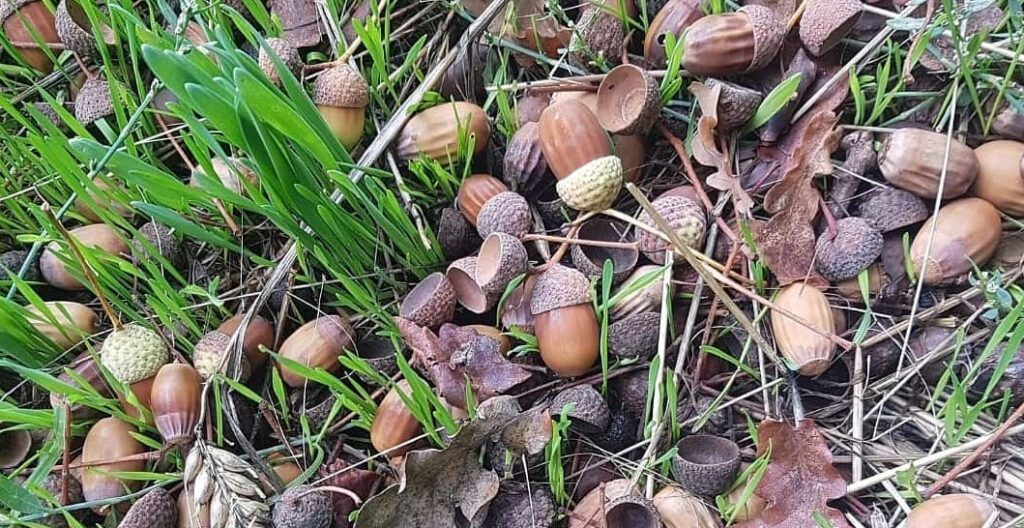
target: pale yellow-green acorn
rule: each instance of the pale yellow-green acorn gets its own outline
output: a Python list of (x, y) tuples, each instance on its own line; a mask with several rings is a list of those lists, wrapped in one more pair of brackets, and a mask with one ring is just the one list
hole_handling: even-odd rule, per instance
[(337, 139), (348, 149), (357, 145), (362, 137), (365, 118), (365, 109), (369, 102), (369, 88), (359, 71), (347, 64), (342, 63), (324, 71), (318, 78), (315, 84), (313, 99), (321, 115)]
[(160, 335), (153, 330), (139, 325), (131, 324), (112, 332), (103, 343), (100, 355), (103, 366), (113, 374), (121, 383), (130, 384), (155, 376), (160, 367), (169, 362), (169, 351)]

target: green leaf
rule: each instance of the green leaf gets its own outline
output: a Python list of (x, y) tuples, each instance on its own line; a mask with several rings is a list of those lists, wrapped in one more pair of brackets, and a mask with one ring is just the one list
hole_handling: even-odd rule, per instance
[(4, 475), (0, 473), (0, 501), (7, 506), (10, 510), (28, 514), (36, 514), (45, 512), (45, 510), (40, 504), (37, 498), (22, 486), (14, 482)]
[(764, 99), (759, 106), (754, 115), (745, 127), (745, 132), (753, 131), (766, 123), (795, 97), (803, 74), (798, 73), (789, 77), (774, 88)]

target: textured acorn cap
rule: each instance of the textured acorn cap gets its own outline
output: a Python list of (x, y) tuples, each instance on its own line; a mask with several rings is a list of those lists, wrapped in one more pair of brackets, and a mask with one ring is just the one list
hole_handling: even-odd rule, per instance
[[(692, 248), (699, 248), (704, 239), (706, 227), (706, 215), (702, 207), (695, 201), (680, 195), (661, 196), (654, 200), (651, 205), (673, 229), (681, 242)], [(669, 243), (658, 236), (646, 230), (638, 229), (635, 235), (639, 249), (651, 260), (659, 264), (664, 263), (664, 251), (670, 247)], [(638, 221), (660, 231), (660, 227), (645, 209), (638, 217)]]
[(405, 297), (399, 309), (399, 315), (421, 326), (432, 328), (438, 327), (452, 319), (456, 305), (456, 292), (452, 284), (443, 273), (436, 272), (429, 275), (417, 284)]
[(734, 479), (741, 463), (739, 446), (734, 442), (723, 437), (699, 434), (683, 438), (677, 445), (678, 454), (673, 461), (673, 473), (682, 488), (697, 495), (714, 496), (724, 491)]
[(270, 52), (277, 56), (284, 64), (286, 67), (296, 78), (301, 79), (301, 75), (303, 64), (302, 59), (298, 51), (292, 44), (285, 40), (280, 38), (268, 38), (266, 41), (266, 47), (261, 47), (259, 51), (258, 60), (260, 68), (271, 82), (276, 85), (280, 83), (280, 77), (272, 59)]
[[(637, 263), (640, 254), (636, 247), (626, 248), (609, 248), (591, 245), (573, 244), (570, 251), (573, 264), (578, 270), (590, 278), (598, 278), (602, 276), (604, 263), (608, 260), (612, 261), (613, 267), (612, 281), (616, 284), (622, 282), (631, 274)], [(577, 233), (578, 238), (582, 240), (622, 243), (628, 243), (633, 242), (632, 236), (627, 226), (619, 222), (603, 217), (595, 217), (583, 223)]]
[(867, 224), (883, 233), (892, 231), (924, 221), (929, 215), (928, 207), (922, 199), (911, 192), (896, 188), (883, 188), (870, 192), (861, 202), (858, 210), (860, 216)]
[(310, 486), (302, 485), (285, 490), (273, 507), (272, 518), (274, 528), (330, 528), (334, 523), (333, 506), (330, 498), (327, 493), (315, 490)]
[(503, 161), (503, 180), (519, 192), (527, 196), (533, 196), (538, 191), (542, 190), (544, 185), (550, 182), (547, 162), (544, 156), (539, 137), (539, 127), (536, 122), (528, 122), (521, 125), (509, 141), (507, 145)]
[(594, 443), (606, 450), (615, 453), (622, 451), (635, 444), (637, 439), (638, 421), (631, 413), (623, 410), (612, 410), (611, 417), (609, 425), (606, 430), (592, 438)]
[(827, 229), (816, 241), (816, 254), (815, 261), (816, 269), (827, 279), (833, 282), (853, 278), (866, 268), (880, 256), (883, 244), (883, 235), (860, 217), (848, 217), (836, 221), (836, 234), (834, 239)]
[(534, 286), (530, 303), (531, 313), (535, 316), (545, 312), (560, 308), (582, 304), (591, 303), (591, 288), (589, 280), (579, 271), (559, 264), (551, 267), (539, 275)]
[[(192, 358), (194, 366), (202, 378), (207, 380), (211, 378), (222, 369), (221, 363), (229, 348), (231, 336), (218, 330), (214, 330), (204, 335), (195, 345)], [(241, 366), (240, 381), (247, 381), (251, 373), (251, 366), (244, 353), (241, 358)]]
[(841, 42), (851, 31), (859, 18), (863, 8), (861, 0), (811, 0), (808, 4), (800, 20), (799, 27), (799, 35), (805, 49), (815, 56), (821, 56)]
[(176, 528), (178, 509), (175, 499), (163, 488), (155, 488), (133, 504), (119, 524), (117, 528)]
[(32, 103), (35, 108), (54, 125), (59, 129), (63, 130), (67, 130), (67, 125), (58, 114), (54, 107), (49, 102), (43, 101), (38, 101)]
[(739, 11), (746, 14), (753, 28), (754, 40), (754, 54), (751, 64), (747, 67), (747, 71), (755, 71), (765, 67), (772, 61), (780, 49), (786, 33), (786, 21), (777, 16), (772, 9), (759, 5), (749, 5), (742, 7)]
[(652, 501), (642, 496), (634, 494), (628, 494), (614, 499), (605, 506), (605, 527), (610, 528), (659, 528), (661, 524), (659, 514)]
[(477, 229), (480, 236), (485, 238), (492, 233), (497, 232), (507, 233), (518, 238), (522, 237), (529, 232), (533, 222), (531, 210), (525, 198), (515, 192), (507, 191), (498, 194), (487, 200), (481, 209), (477, 218)]
[(609, 208), (617, 197), (621, 189), (623, 178), (622, 164), (619, 157), (613, 155), (602, 157), (589, 161), (556, 183), (556, 189), (560, 198), (568, 206), (581, 211), (597, 211)]
[(566, 405), (575, 404), (572, 410), (568, 411), (567, 415), (578, 429), (586, 433), (595, 433), (603, 431), (608, 427), (611, 417), (609, 407), (600, 394), (591, 385), (583, 384), (563, 390), (556, 395), (551, 403), (550, 410), (553, 417), (560, 416)]
[(657, 118), (662, 107), (660, 87), (657, 81), (647, 71), (632, 64), (623, 64), (614, 68), (605, 76), (600, 85), (597, 96), (598, 120), (606, 131), (614, 134), (629, 135), (646, 133)]
[(315, 84), (313, 98), (316, 105), (347, 108), (365, 108), (369, 102), (369, 88), (359, 71), (347, 64), (343, 63), (326, 70), (318, 77)]
[(481, 247), (477, 262), (475, 277), (476, 281), (485, 292), (503, 292), (508, 284), (517, 276), (526, 272), (529, 264), (527, 250), (519, 239), (506, 233), (496, 232), (488, 236)]
[(477, 264), (477, 257), (469, 256), (457, 260), (451, 263), (447, 269), (446, 275), (454, 289), (458, 303), (471, 312), (479, 314), (485, 313), (495, 306), (500, 297), (500, 292), (487, 293), (476, 283), (475, 276)]
[(156, 222), (151, 221), (146, 223), (139, 228), (139, 238), (133, 243), (133, 257), (137, 260), (150, 254), (153, 250), (139, 239), (143, 239), (154, 248), (155, 252), (162, 256), (176, 267), (181, 267), (181, 254), (179, 242), (169, 227)]
[(160, 367), (169, 361), (169, 352), (161, 336), (153, 330), (139, 325), (130, 324), (112, 332), (103, 342), (100, 355), (103, 366), (113, 374), (121, 383), (130, 384), (155, 376)]
[(589, 2), (584, 2), (580, 14), (580, 23), (570, 42), (569, 48), (573, 50), (572, 55), (574, 60), (579, 64), (586, 64), (590, 56), (603, 56), (608, 63), (617, 63), (621, 61), (625, 39), (623, 24), (615, 12), (604, 9)]
[(752, 117), (764, 98), (759, 91), (733, 83), (719, 80), (713, 78), (709, 78), (704, 81), (705, 86), (712, 88), (716, 85), (721, 85), (721, 89), (717, 108), (718, 126), (719, 130), (733, 130), (747, 123)]
[(445, 256), (450, 259), (457, 259), (468, 255), (481, 245), (482, 241), (476, 230), (464, 215), (454, 208), (444, 208), (442, 212), (438, 227), (437, 238)]
[[(0, 254), (0, 277), (7, 278), (7, 272), (17, 275), (24, 263), (29, 253), (23, 250), (10, 250)], [(41, 278), (37, 263), (33, 263), (28, 269), (23, 279), (30, 282), (39, 281)]]
[(74, 104), (75, 116), (83, 125), (88, 125), (99, 119), (112, 115), (114, 111), (110, 86), (107, 81), (100, 78), (92, 78), (87, 80), (79, 91)]
[[(79, 503), (84, 502), (84, 496), (81, 482), (73, 473), (68, 475), (67, 482), (67, 501), (62, 501), (62, 491), (64, 486), (63, 482), (64, 480), (58, 472), (51, 472), (42, 481), (39, 485), (44, 489), (55, 499), (57, 504), (61, 506), (66, 506)], [(68, 525), (64, 515), (59, 512), (36, 521), (51, 528), (66, 528)]]
[(608, 332), (608, 342), (609, 352), (617, 356), (627, 358), (650, 358), (657, 351), (660, 327), (660, 314), (656, 312), (641, 312), (626, 317), (609, 325)]
[(68, 2), (77, 0), (62, 0), (58, 3), (55, 13), (55, 27), (58, 35), (65, 48), (75, 53), (84, 59), (92, 58), (98, 54), (94, 37), (90, 29), (81, 27), (69, 11), (73, 9), (78, 10), (78, 6), (69, 7)]

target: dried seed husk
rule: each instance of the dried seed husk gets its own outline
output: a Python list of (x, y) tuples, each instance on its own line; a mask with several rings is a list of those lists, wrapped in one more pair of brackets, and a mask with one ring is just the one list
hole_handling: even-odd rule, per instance
[[(577, 269), (589, 278), (594, 279), (602, 276), (605, 261), (611, 261), (613, 265), (613, 282), (617, 284), (626, 279), (633, 272), (640, 254), (636, 247), (626, 248), (609, 248), (579, 244), (574, 244), (571, 250), (572, 262)], [(604, 217), (597, 217), (587, 221), (580, 226), (577, 237), (582, 240), (605, 242), (628, 243), (633, 241), (628, 226)]]
[(618, 357), (648, 359), (652, 357), (657, 350), (660, 327), (661, 314), (654, 312), (641, 312), (623, 318), (609, 325), (608, 332), (608, 348), (610, 353)]
[(813, 0), (808, 3), (799, 23), (799, 35), (804, 47), (814, 56), (819, 57), (836, 46), (849, 34), (860, 17), (863, 7), (860, 0)]
[[(889, 134), (878, 154), (878, 165), (882, 174), (889, 183), (927, 199), (938, 197), (940, 179), (945, 175), (942, 193), (942, 199), (954, 198), (966, 193), (976, 179), (979, 169), (979, 163), (974, 151), (961, 142), (944, 134), (928, 130), (913, 128), (901, 128)], [(948, 143), (948, 164), (946, 153)]]
[(437, 231), (437, 237), (446, 258), (453, 259), (462, 258), (474, 252), (483, 243), (474, 227), (464, 215), (454, 208), (446, 208), (442, 210)]
[(486, 293), (503, 292), (509, 283), (517, 276), (526, 272), (529, 264), (527, 251), (519, 239), (506, 233), (497, 232), (488, 236), (481, 247), (476, 266), (475, 280)]
[(475, 280), (475, 275), (477, 264), (477, 257), (471, 256), (462, 258), (455, 261), (447, 268), (446, 275), (453, 287), (459, 304), (472, 313), (482, 314), (492, 309), (497, 303), (500, 296), (499, 292), (486, 293)]
[(921, 198), (905, 190), (894, 188), (881, 188), (868, 193), (859, 205), (859, 215), (870, 225), (881, 232), (885, 233), (909, 226), (925, 220), (929, 215), (928, 207)]
[(528, 91), (517, 101), (516, 106), (520, 128), (531, 122), (535, 123), (538, 122), (542, 113), (552, 102), (552, 97), (550, 93)]
[[(997, 209), (987, 201), (971, 197), (952, 201), (940, 208), (937, 215), (927, 220), (921, 227), (910, 248), (910, 256), (915, 276), (926, 284), (937, 284), (952, 280), (978, 266), (983, 266), (996, 250), (1001, 232), (1001, 221)], [(929, 239), (931, 239), (927, 262), (923, 261), (929, 246)], [(934, 238), (930, 237), (934, 226)]]
[[(568, 388), (555, 395), (550, 407), (550, 411), (553, 416), (559, 416), (566, 415), (572, 420), (575, 427), (582, 432), (589, 434), (597, 433), (606, 430), (610, 422), (611, 414), (608, 405), (599, 393), (592, 386), (584, 384)], [(572, 405), (572, 409), (567, 409), (568, 405)]]
[(504, 181), (521, 193), (529, 195), (537, 191), (547, 178), (548, 166), (541, 147), (538, 124), (533, 122), (527, 122), (520, 127), (509, 141), (505, 151), (503, 177)]
[(828, 280), (834, 282), (854, 278), (881, 255), (883, 244), (882, 234), (859, 217), (847, 217), (837, 221), (834, 239), (828, 230), (822, 233), (816, 244), (815, 267)]
[(737, 84), (712, 78), (707, 78), (704, 83), (708, 89), (712, 89), (716, 85), (722, 85), (717, 106), (718, 130), (729, 131), (739, 128), (748, 122), (753, 116), (763, 99), (759, 91)]
[(835, 330), (834, 314), (825, 295), (812, 285), (798, 281), (781, 288), (774, 300), (775, 306), (795, 315), (813, 327), (816, 331), (793, 319), (776, 309), (771, 310), (771, 326), (779, 352), (787, 361), (792, 369), (805, 376), (815, 376), (825, 371), (833, 360), (834, 344), (825, 336), (832, 334)]
[(484, 203), (477, 218), (477, 229), (480, 236), (484, 238), (495, 232), (502, 232), (520, 238), (529, 233), (533, 223), (533, 217), (529, 205), (524, 197), (514, 192), (506, 191), (493, 196)]

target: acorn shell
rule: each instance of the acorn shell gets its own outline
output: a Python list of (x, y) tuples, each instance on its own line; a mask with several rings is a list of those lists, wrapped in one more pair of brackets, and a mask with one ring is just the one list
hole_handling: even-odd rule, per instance
[(943, 199), (955, 198), (967, 192), (976, 179), (979, 169), (978, 159), (971, 149), (956, 139), (934, 131), (914, 128), (902, 128), (890, 133), (878, 154), (878, 168), (888, 182), (923, 198), (930, 199), (938, 196), (940, 180), (942, 176), (948, 138), (949, 152), (942, 195)]
[[(242, 339), (242, 348), (253, 372), (265, 364), (268, 356), (260, 347), (272, 350), (275, 342), (276, 332), (273, 324), (261, 316), (255, 314), (251, 320)], [(235, 332), (242, 322), (243, 314), (238, 314), (224, 321), (217, 330), (229, 336)]]
[(379, 405), (370, 430), (370, 438), (372, 446), (379, 452), (386, 452), (390, 458), (404, 454), (415, 446), (412, 444), (401, 447), (396, 447), (420, 435), (422, 431), (422, 426), (406, 406), (399, 391), (407, 397), (412, 398), (412, 389), (408, 382), (403, 379), (399, 381), (389, 391)]
[(684, 437), (676, 446), (678, 454), (673, 461), (673, 473), (681, 488), (697, 495), (708, 496), (715, 496), (727, 489), (737, 474), (741, 463), (739, 447), (736, 443), (725, 438), (709, 435), (700, 434)]
[(897, 230), (923, 221), (929, 217), (928, 207), (921, 198), (905, 190), (894, 188), (881, 188), (872, 191), (865, 196), (861, 202), (858, 209), (860, 217), (872, 227), (883, 233)]
[(839, 44), (852, 31), (864, 8), (860, 0), (813, 0), (808, 3), (799, 23), (799, 36), (803, 45), (812, 55), (819, 57)]
[[(572, 420), (575, 427), (582, 432), (590, 434), (604, 431), (609, 425), (611, 416), (610, 409), (600, 393), (591, 386), (586, 384), (571, 387), (561, 391), (555, 395), (550, 406), (550, 414), (555, 417), (562, 416), (563, 412)], [(570, 405), (574, 406), (570, 409), (565, 408)]]
[[(660, 276), (652, 279), (651, 275), (662, 270), (659, 266), (650, 265), (638, 266), (629, 277), (613, 291), (613, 297), (624, 291), (631, 291), (632, 293), (624, 297), (611, 307), (609, 315), (613, 321), (621, 320), (631, 315), (646, 312), (661, 312), (663, 281)], [(640, 282), (645, 282), (645, 286), (638, 289), (634, 286)]]
[(595, 115), (586, 105), (574, 98), (555, 102), (543, 111), (539, 123), (539, 135), (544, 156), (550, 169), (560, 181), (567, 178), (592, 161), (610, 156), (612, 152), (612, 146), (608, 136)]
[(693, 75), (716, 76), (727, 76), (760, 69), (768, 65), (780, 48), (786, 32), (784, 23), (769, 8), (759, 5), (748, 5), (735, 12), (706, 16), (694, 22), (684, 36), (683, 67)]
[[(283, 357), (297, 362), (310, 368), (322, 368), (330, 372), (337, 372), (342, 367), (338, 359), (346, 349), (353, 349), (356, 338), (355, 332), (347, 320), (338, 315), (326, 315), (308, 322), (291, 334), (279, 348), (279, 354)], [(305, 384), (306, 380), (302, 375), (281, 364), (279, 368), (283, 380), (291, 387), (299, 387)]]
[(41, 310), (32, 305), (26, 306), (27, 319), (37, 330), (55, 343), (59, 348), (66, 350), (76, 345), (96, 331), (98, 323), (98, 314), (90, 308), (82, 304), (69, 301), (50, 301), (43, 303), (45, 310)]
[(610, 353), (619, 357), (649, 359), (657, 352), (660, 328), (660, 314), (655, 312), (642, 312), (622, 318), (608, 326), (608, 348)]
[(457, 260), (451, 263), (446, 271), (446, 275), (454, 290), (458, 303), (471, 312), (479, 314), (485, 313), (494, 307), (497, 303), (501, 294), (497, 292), (487, 293), (476, 283), (475, 276), (477, 264), (477, 257), (469, 256)]
[(480, 212), (486, 202), (491, 198), (501, 193), (509, 191), (508, 187), (500, 180), (488, 174), (474, 174), (462, 181), (456, 198), (460, 212), (464, 215), (471, 225), (476, 226)]
[(400, 133), (396, 145), (396, 151), (400, 158), (407, 160), (414, 158), (422, 154), (437, 161), (446, 162), (457, 157), (459, 130), (475, 136), (474, 153), (478, 153), (486, 148), (490, 137), (490, 125), (483, 109), (473, 103), (465, 102), (452, 102), (432, 107), (417, 114), (408, 121)]
[[(996, 250), (1001, 232), (1001, 220), (997, 209), (988, 202), (979, 198), (968, 197), (950, 202), (939, 209), (938, 214), (925, 222), (914, 239), (910, 249), (910, 255), (915, 275), (926, 284), (936, 284), (953, 279), (971, 270), (975, 266), (983, 266)], [(928, 256), (927, 266), (923, 261), (934, 224), (935, 231)]]
[(617, 156), (611, 155), (592, 160), (557, 182), (556, 187), (559, 196), (566, 205), (580, 211), (599, 211), (609, 208), (618, 196), (622, 186), (623, 178), (622, 162)]
[(712, 78), (707, 78), (704, 83), (710, 90), (716, 85), (721, 85), (720, 93), (717, 107), (718, 129), (727, 131), (736, 129), (747, 123), (753, 116), (763, 99), (759, 91), (737, 84)]
[(495, 232), (504, 232), (520, 239), (529, 232), (533, 223), (533, 217), (527, 200), (515, 192), (507, 191), (498, 194), (488, 199), (480, 210), (477, 220), (477, 227), (479, 235), (484, 238)]
[(536, 315), (559, 308), (591, 303), (591, 288), (589, 280), (580, 271), (556, 263), (538, 276), (533, 286), (530, 306), (531, 314)]
[[(651, 204), (655, 211), (659, 213), (674, 231), (680, 240), (689, 247), (699, 249), (704, 240), (706, 228), (706, 215), (702, 207), (695, 201), (680, 195), (671, 195), (657, 198)], [(646, 230), (637, 229), (635, 235), (638, 247), (649, 259), (658, 264), (663, 264), (665, 260), (664, 253), (672, 244)], [(660, 227), (645, 209), (639, 214), (638, 221), (660, 232)]]
[(1024, 216), (1024, 142), (1001, 140), (985, 143), (974, 150), (979, 163), (978, 175), (971, 189), (972, 194), (988, 201), (1007, 214), (1015, 216)]
[(464, 215), (454, 208), (443, 208), (437, 230), (437, 239), (445, 256), (449, 259), (457, 259), (471, 254), (483, 243), (474, 227)]
[(517, 276), (526, 272), (529, 264), (527, 251), (519, 239), (506, 233), (497, 232), (490, 235), (486, 238), (479, 253), (475, 275), (476, 281), (484, 291), (490, 293), (503, 292), (508, 284)]
[(597, 103), (598, 109), (597, 117), (602, 126), (609, 133), (627, 135), (646, 133), (657, 118), (661, 108), (661, 94), (659, 84), (646, 70), (630, 64), (623, 64), (612, 69), (604, 78), (599, 86)]
[(607, 528), (660, 528), (662, 524), (658, 513), (652, 501), (638, 495), (630, 494), (612, 500), (606, 506), (604, 522)]
[(539, 190), (540, 186), (548, 179), (548, 166), (541, 147), (538, 124), (533, 122), (529, 122), (522, 125), (510, 139), (505, 152), (503, 177), (504, 181), (521, 193), (528, 195)]
[[(53, 63), (47, 54), (35, 44), (37, 34), (39, 41), (45, 44), (55, 44), (61, 42), (55, 27), (55, 16), (44, 2), (31, 0), (6, 0), (0, 3), (0, 28), (10, 42), (20, 44), (13, 47), (24, 61), (35, 69), (48, 74), (53, 69)], [(58, 50), (53, 50), (55, 55), (59, 54)]]
[(631, 483), (629, 479), (616, 479), (597, 485), (578, 502), (569, 517), (568, 528), (606, 528), (604, 515), (608, 505), (612, 501), (626, 495), (639, 495), (639, 491), (636, 486)]
[[(145, 447), (131, 435), (136, 430), (128, 424), (113, 417), (109, 417), (100, 420), (93, 425), (86, 436), (82, 450), (82, 462), (87, 464), (98, 461), (120, 459), (145, 452)], [(137, 472), (145, 470), (145, 462), (141, 460), (127, 460), (123, 461), (83, 467), (81, 479), (84, 498), (88, 502), (105, 501), (123, 496), (126, 490), (133, 490), (138, 488), (142, 481), (135, 480), (121, 480), (112, 475), (116, 473)], [(110, 505), (97, 505), (93, 510), (101, 514), (109, 510)]]
[(996, 511), (990, 501), (982, 497), (966, 494), (952, 494), (933, 497), (915, 507), (908, 516), (906, 522), (906, 528), (981, 528), (986, 525), (987, 521)]
[(649, 26), (644, 43), (644, 56), (652, 67), (664, 68), (668, 58), (666, 54), (666, 34), (672, 33), (678, 42), (685, 30), (704, 15), (699, 0), (670, 0), (657, 14)]
[[(130, 253), (128, 247), (115, 230), (108, 225), (99, 223), (82, 226), (72, 229), (69, 233), (79, 247), (95, 248), (114, 256), (124, 255)], [(67, 265), (58, 256), (58, 252), (70, 256), (69, 250), (54, 242), (50, 244), (40, 257), (39, 266), (43, 277), (50, 285), (63, 290), (83, 290), (87, 287), (67, 270)]]
[(88, 125), (99, 119), (105, 118), (114, 114), (113, 102), (109, 82), (100, 78), (90, 78), (81, 88), (74, 102), (75, 118), (84, 125)]
[(816, 243), (815, 266), (819, 273), (828, 280), (833, 282), (853, 278), (875, 261), (880, 256), (883, 245), (883, 235), (859, 217), (847, 217), (837, 221), (835, 238), (826, 230), (820, 235)]
[[(597, 246), (578, 244), (573, 244), (571, 251), (573, 265), (586, 276), (593, 279), (603, 276), (603, 266), (606, 261), (611, 261), (613, 265), (612, 272), (613, 283), (617, 284), (624, 280), (631, 274), (637, 263), (639, 256), (639, 252), (636, 247), (626, 248), (608, 248)], [(577, 237), (582, 240), (604, 242), (627, 243), (633, 242), (631, 233), (627, 226), (623, 224), (604, 217), (595, 217), (583, 223), (577, 233)]]
[[(780, 289), (774, 300), (775, 306), (800, 318), (801, 323), (776, 309), (771, 310), (771, 326), (779, 353), (787, 360), (792, 369), (806, 376), (816, 376), (827, 370), (833, 358), (834, 346), (831, 340), (824, 336), (832, 334), (835, 330), (834, 314), (825, 295), (814, 286), (800, 282), (794, 282)], [(804, 322), (812, 326), (817, 332), (805, 326)]]
[(195, 368), (190, 365), (177, 363), (163, 365), (158, 372), (151, 388), (150, 407), (153, 413), (156, 427), (168, 444), (180, 444), (190, 440), (200, 415), (201, 393), (201, 377)]
[(593, 306), (589, 302), (552, 309), (535, 315), (535, 331), (541, 358), (545, 365), (556, 374), (563, 377), (574, 377), (586, 373), (597, 361), (599, 353), (600, 329)]
[[(266, 39), (266, 46), (260, 47), (258, 58), (259, 67), (271, 82), (275, 85), (280, 85), (281, 81), (280, 74), (271, 56), (276, 56), (284, 65), (287, 70), (297, 79), (301, 79), (303, 64), (302, 59), (297, 49), (289, 42), (280, 38), (271, 37)], [(326, 71), (320, 76), (327, 75)], [(368, 96), (364, 99), (368, 100)]]
[(399, 316), (410, 320), (418, 325), (430, 328), (436, 328), (452, 319), (456, 305), (456, 292), (452, 284), (443, 273), (436, 272), (429, 275), (417, 284), (405, 297), (399, 309)]
[[(207, 380), (212, 378), (219, 372), (227, 374), (224, 369), (228, 368), (224, 358), (229, 351), (231, 336), (217, 329), (206, 334), (197, 342), (193, 352), (192, 360), (198, 372), (202, 378)], [(237, 380), (244, 382), (248, 380), (252, 372), (252, 367), (247, 357), (242, 356)]]

